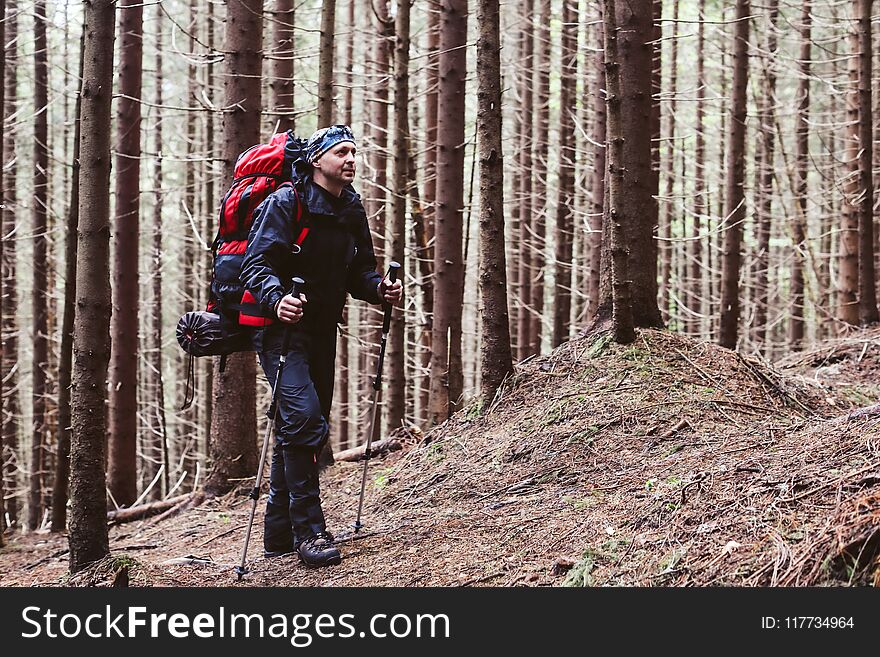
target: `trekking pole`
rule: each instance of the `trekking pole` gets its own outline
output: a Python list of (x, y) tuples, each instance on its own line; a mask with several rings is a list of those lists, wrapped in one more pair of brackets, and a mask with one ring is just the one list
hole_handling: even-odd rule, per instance
[[(262, 446), (261, 455), (254, 487), (251, 489), (250, 497), (253, 501), (251, 509), (243, 547), (240, 565), (234, 568), (239, 582), (248, 571), (245, 565), (251, 533), (260, 491), (270, 438), (273, 433), (277, 418), (278, 407), (277, 400), (278, 391), (293, 331), (288, 326), (285, 330), (283, 344), (273, 387), (271, 401), (268, 415), (271, 419), (267, 427)], [(304, 283), (303, 279), (296, 277), (291, 280), (293, 284), (289, 294), (297, 299)]]
[[(371, 444), (377, 416), (378, 404), (378, 397), (381, 386), (382, 371), (388, 334), (389, 333), (393, 308), (390, 303), (384, 302), (384, 313), (381, 343), (376, 375), (373, 384), (373, 398), (370, 425), (364, 457), (364, 464), (357, 519), (353, 526), (355, 534), (362, 528), (361, 517), (364, 498), (368, 464), (371, 457)], [(396, 280), (401, 265), (393, 260), (389, 265), (388, 277), (393, 284)]]

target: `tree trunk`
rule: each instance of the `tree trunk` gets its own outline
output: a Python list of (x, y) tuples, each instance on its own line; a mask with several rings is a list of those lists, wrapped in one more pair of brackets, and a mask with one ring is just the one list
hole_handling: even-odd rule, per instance
[(533, 352), (530, 331), (534, 311), (532, 307), (532, 269), (533, 255), (532, 251), (534, 220), (532, 197), (533, 180), (532, 167), (532, 152), (534, 136), (531, 119), (533, 102), (534, 54), (534, 44), (532, 18), (534, 12), (535, 0), (522, 0), (522, 8), (520, 12), (523, 20), (523, 25), (520, 35), (520, 64), (522, 75), (520, 82), (519, 106), (522, 117), (519, 139), (519, 169), (520, 173), (518, 201), (520, 220), (520, 230), (518, 280), (518, 322), (516, 342), (518, 350), (517, 359), (522, 360)]
[(847, 132), (844, 159), (850, 174), (844, 179), (843, 188), (845, 200), (840, 236), (840, 256), (838, 276), (838, 319), (842, 322), (854, 326), (859, 324), (860, 242), (859, 238), (860, 210), (858, 196), (860, 189), (859, 168), (859, 141), (860, 137), (859, 116), (859, 97), (858, 88), (860, 73), (860, 63), (858, 53), (860, 47), (858, 34), (854, 32), (850, 35), (852, 47), (852, 55), (849, 59), (849, 74), (850, 88), (847, 94)]
[[(393, 147), (392, 220), (390, 231), (390, 257), (401, 265), (400, 274), (404, 278), (406, 274), (405, 252), (408, 175), (409, 119), (408, 111), (409, 95), (410, 0), (398, 0), (395, 21), (394, 95), (395, 118)], [(406, 379), (405, 322), (398, 320), (391, 323), (388, 359), (390, 364), (388, 379), (391, 384), (388, 388), (387, 425), (390, 431), (399, 427), (404, 420), (406, 409)]]
[(567, 340), (570, 335), (572, 295), (572, 288), (575, 164), (576, 160), (575, 123), (575, 97), (577, 78), (577, 0), (563, 0), (562, 29), (561, 44), (560, 129), (562, 135), (568, 135), (561, 140), (558, 191), (555, 223), (556, 241), (555, 253), (556, 283), (555, 307), (552, 342), (554, 347)]
[(861, 324), (868, 325), (880, 321), (878, 313), (875, 277), (873, 207), (873, 161), (872, 70), (872, 41), (871, 22), (872, 0), (858, 0), (858, 35), (859, 81), (858, 85), (859, 107), (859, 161), (858, 165), (860, 202), (859, 207), (859, 241), (860, 245), (859, 266), (859, 312)]
[[(374, 66), (371, 75), (370, 132), (372, 145), (369, 153), (371, 173), (373, 177), (366, 199), (366, 211), (371, 221), (373, 234), (379, 236), (380, 240), (374, 240), (374, 248), (379, 269), (384, 271), (387, 204), (387, 186), (389, 107), (389, 80), (391, 76), (391, 57), (390, 46), (393, 35), (393, 22), (388, 13), (388, 0), (379, 0), (377, 5), (370, 0), (373, 11), (374, 34), (373, 47)], [(374, 327), (370, 342), (377, 346), (381, 339), (382, 314), (380, 309), (369, 307), (364, 313)], [(383, 431), (382, 413), (380, 408), (378, 420), (373, 427), (373, 440), (378, 440)], [(363, 371), (369, 371), (372, 365), (370, 351), (364, 350), (365, 361)], [(323, 462), (332, 462), (332, 453), (329, 459), (322, 453)], [(379, 403), (382, 404), (383, 391), (379, 391)]]
[[(665, 173), (665, 189), (664, 210), (660, 219), (659, 230), (660, 238), (659, 247), (660, 257), (659, 289), (661, 317), (668, 323), (670, 316), (671, 261), (672, 247), (670, 240), (672, 234), (671, 227), (673, 219), (676, 149), (675, 139), (676, 109), (678, 39), (676, 34), (679, 14), (679, 0), (673, 0), (673, 36), (671, 47), (670, 69), (668, 86), (669, 106), (667, 117), (666, 143), (664, 169)], [(660, 26), (660, 21), (655, 19), (655, 27)], [(655, 63), (655, 71), (659, 67)]]
[[(6, 16), (6, 0), (0, 0), (0, 51), (0, 108), (4, 107), (4, 96), (5, 88), (2, 83), (5, 78), (6, 70), (6, 58), (5, 54), (6, 42), (5, 34)], [(4, 471), (5, 455), (3, 435), (0, 431), (0, 547), (4, 546), (4, 535), (6, 528)], [(4, 154), (5, 142), (5, 122), (0, 128), (0, 163), (5, 164)], [(4, 179), (2, 167), (0, 165), (0, 193), (2, 193)], [(0, 377), (0, 400), (2, 398), (6, 383)], [(5, 233), (0, 232), (0, 252), (5, 242)], [(3, 322), (3, 312), (2, 303), (0, 303), (0, 327)], [(0, 281), (0, 299), (2, 299), (3, 288), (2, 281)]]
[(604, 25), (603, 4), (598, 2), (599, 20), (596, 25), (598, 48), (594, 57), (594, 75), (589, 103), (593, 110), (594, 119), (592, 136), (593, 150), (593, 165), (591, 183), (589, 252), (588, 299), (587, 319), (591, 320), (595, 318), (599, 306), (602, 241), (604, 217), (607, 158), (606, 134), (607, 130), (607, 104), (603, 93), (606, 88), (604, 42)]
[(443, 0), (442, 7), (439, 71), (437, 162), (437, 202), (435, 230), (436, 239), (434, 264), (435, 278), (434, 315), (432, 338), (431, 386), (429, 418), (430, 424), (438, 424), (452, 415), (459, 406), (463, 385), (461, 341), (461, 309), (463, 301), (464, 269), (462, 258), (462, 235), (465, 99), (467, 21), (467, 0)]
[(799, 61), (798, 106), (796, 136), (796, 191), (798, 212), (792, 223), (794, 252), (792, 261), (791, 284), (792, 310), (789, 337), (789, 344), (792, 349), (800, 348), (804, 335), (804, 252), (807, 247), (806, 238), (808, 189), (807, 184), (809, 157), (808, 145), (809, 141), (810, 69), (812, 44), (811, 37), (811, 3), (807, 1), (803, 3), (801, 31), (801, 45)]
[[(428, 12), (426, 34), (426, 48), (430, 58), (425, 70), (425, 102), (424, 106), (425, 144), (422, 166), (424, 185), (424, 194), (421, 205), (421, 220), (415, 226), (424, 236), (417, 240), (420, 268), (423, 273), (421, 282), (424, 323), (421, 328), (421, 366), (423, 374), (420, 378), (419, 393), (420, 423), (427, 423), (430, 388), (431, 346), (433, 318), (433, 252), (434, 220), (436, 208), (436, 155), (438, 90), (439, 26), (439, 2), (428, 0), (427, 4)], [(415, 170), (415, 162), (411, 159), (411, 165)], [(429, 276), (423, 275), (426, 270)]]
[(295, 15), (294, 0), (275, 0), (275, 9), (273, 17), (273, 45), (274, 57), (271, 64), (271, 80), (269, 84), (271, 92), (270, 104), (274, 111), (274, 117), (278, 124), (278, 131), (282, 132), (295, 127), (294, 74), (295, 40), (294, 23)]
[[(431, 323), (434, 294), (434, 284), (432, 270), (434, 248), (428, 244), (428, 229), (425, 205), (419, 192), (416, 168), (416, 161), (411, 146), (408, 161), (408, 188), (407, 195), (410, 199), (413, 230), (414, 251), (417, 255), (418, 286), (421, 291), (422, 315), (426, 318), (420, 332), (421, 352), (419, 362), (421, 373), (419, 377), (418, 395), (419, 423), (426, 423), (427, 416), (431, 353)], [(412, 130), (408, 129), (408, 133), (412, 134)]]
[[(235, 160), (240, 153), (260, 140), (262, 17), (262, 0), (230, 0), (227, 4), (226, 33), (226, 66), (224, 107), (235, 107), (224, 115), (224, 179), (232, 180)], [(252, 353), (239, 353), (228, 357), (225, 372), (214, 371), (214, 402), (211, 430), (213, 441), (211, 447), (212, 469), (205, 483), (205, 491), (212, 495), (226, 493), (236, 485), (233, 480), (254, 476), (256, 467), (255, 361)]]
[[(652, 67), (653, 56), (652, 3), (644, 2), (633, 4), (618, 3), (614, 23), (620, 31), (617, 35), (620, 91), (621, 131), (615, 135), (622, 138), (626, 185), (620, 189), (621, 195), (616, 212), (627, 221), (621, 221), (629, 251), (628, 262), (633, 319), (636, 327), (662, 326), (657, 299), (657, 251), (654, 233), (657, 222), (657, 204), (653, 196), (651, 111)], [(604, 228), (602, 264), (600, 275), (600, 301), (596, 317), (600, 320), (611, 319), (613, 288), (611, 277), (611, 233), (614, 226), (607, 224)]]
[[(19, 464), (18, 459), (20, 417), (21, 409), (18, 388), (18, 329), (16, 318), (18, 307), (16, 248), (15, 241), (4, 239), (2, 243), (2, 310), (2, 361), (3, 403), (2, 430), (4, 450), (0, 452), (0, 476), (5, 477), (5, 486), (11, 493), (5, 509), (11, 525), (17, 525), (19, 506), (17, 497)], [(4, 145), (3, 206), (0, 210), (2, 214), (2, 236), (14, 234), (17, 224), (17, 176), (15, 131), (12, 117), (16, 114), (18, 75), (17, 77), (18, 11), (16, 0), (6, 0), (6, 38), (4, 50), (6, 61), (4, 116)]]
[(318, 101), (318, 127), (330, 126), (334, 119), (333, 98), (333, 81), (334, 75), (333, 66), (334, 60), (335, 22), (336, 0), (322, 0), (322, 7), (319, 52)]
[(113, 310), (111, 321), (110, 400), (108, 422), (108, 445), (109, 451), (108, 488), (118, 506), (130, 506), (137, 498), (136, 438), (137, 434), (137, 388), (139, 288), (138, 249), (139, 244), (140, 140), (143, 44), (143, 4), (138, 0), (120, 0), (120, 31), (119, 98), (117, 108), (116, 202), (113, 277)]
[(347, 30), (344, 42), (345, 62), (345, 70), (343, 100), (343, 120), (345, 124), (351, 126), (353, 119), (353, 90), (354, 78), (353, 74), (354, 66), (354, 37), (356, 30), (356, 15), (355, 10), (356, 4), (356, 0), (348, 0), (347, 11)]
[(623, 198), (624, 186), (631, 184), (627, 174), (632, 170), (624, 148), (624, 122), (622, 109), (621, 80), (622, 72), (627, 69), (621, 66), (618, 50), (619, 30), (617, 20), (618, 15), (614, 0), (605, 0), (604, 20), (607, 103), (607, 137), (609, 166), (608, 191), (608, 215), (605, 222), (609, 228), (610, 241), (612, 300), (612, 328), (615, 341), (622, 344), (630, 343), (635, 340), (634, 321), (632, 310), (631, 283), (628, 272), (629, 262), (628, 237), (622, 225), (629, 220)]
[(33, 282), (32, 296), (33, 310), (33, 413), (31, 455), (31, 474), (29, 482), (28, 526), (32, 530), (38, 529), (42, 513), (43, 451), (47, 436), (47, 416), (46, 409), (48, 354), (48, 314), (47, 241), (48, 133), (48, 73), (46, 27), (46, 0), (36, 0), (34, 7), (34, 105), (35, 109), (34, 140), (34, 196), (33, 215), (34, 219)]
[(651, 101), (650, 125), (651, 135), (651, 161), (650, 178), (651, 194), (655, 208), (653, 216), (652, 238), (654, 255), (654, 284), (655, 298), (654, 302), (658, 309), (661, 325), (663, 325), (663, 316), (660, 310), (657, 277), (658, 273), (659, 247), (656, 237), (660, 232), (660, 217), (659, 208), (661, 153), (660, 147), (662, 136), (661, 104), (660, 99), (662, 87), (662, 12), (663, 0), (652, 0), (652, 14)]
[(767, 33), (766, 51), (767, 55), (762, 61), (764, 68), (764, 89), (760, 96), (758, 115), (760, 123), (760, 156), (758, 160), (758, 185), (759, 201), (757, 209), (756, 251), (753, 266), (752, 276), (754, 283), (754, 314), (752, 340), (761, 352), (765, 354), (769, 287), (768, 283), (770, 239), (772, 228), (773, 186), (774, 173), (775, 133), (776, 73), (773, 65), (777, 50), (776, 24), (779, 12), (777, 0), (770, 0), (768, 7), (769, 28)]
[(722, 272), (723, 282), (722, 286), (719, 342), (721, 346), (733, 349), (737, 343), (740, 312), (740, 272), (743, 223), (745, 217), (744, 186), (744, 173), (746, 118), (746, 95), (748, 76), (749, 0), (737, 0), (734, 50), (732, 104), (728, 127), (729, 131), (727, 145), (725, 207), (726, 226), (724, 237)]
[[(199, 242), (191, 229), (184, 231), (182, 258), (182, 286), (184, 301), (188, 307), (199, 306), (203, 288), (197, 284), (201, 263), (196, 257), (199, 247)], [(199, 208), (199, 198), (196, 193), (198, 181), (198, 167), (190, 164), (184, 167), (181, 214), (188, 225), (191, 215), (193, 225), (198, 226)], [(189, 450), (192, 440), (180, 440), (165, 444), (169, 449), (169, 460), (175, 463), (174, 472), (166, 472), (166, 476), (175, 477), (177, 470), (187, 470), (187, 463), (190, 459)], [(190, 163), (197, 159), (198, 126), (195, 113), (189, 110), (185, 115), (185, 135), (186, 161)], [(197, 8), (204, 5), (198, 0), (188, 0), (188, 47), (191, 52), (195, 52), (197, 43)], [(187, 76), (186, 97), (190, 103), (195, 102), (197, 97), (196, 82), (196, 67), (191, 62), (187, 66)], [(185, 387), (189, 379), (185, 359), (176, 359), (178, 375), (177, 380), (179, 386), (183, 382)], [(192, 394), (194, 399), (200, 399), (202, 394), (198, 387), (202, 381), (195, 376), (192, 380)], [(191, 479), (185, 479), (180, 488), (181, 492), (189, 492)], [(183, 439), (184, 432), (180, 432)]]
[(115, 2), (111, 0), (93, 0), (85, 6), (85, 39), (81, 126), (81, 163), (77, 282), (77, 309), (74, 330), (74, 367), (72, 380), (71, 503), (69, 538), (71, 572), (76, 572), (109, 553), (104, 465), (106, 383), (109, 348), (110, 300), (109, 255), (110, 221), (109, 217), (111, 108), (115, 17)]
[(51, 532), (63, 532), (66, 528), (70, 465), (71, 425), (71, 383), (72, 369), (77, 267), (77, 229), (79, 218), (80, 156), (82, 88), (85, 29), (80, 37), (79, 87), (74, 110), (73, 156), (71, 161), (70, 202), (68, 212), (65, 257), (65, 285), (59, 380), (59, 422), (58, 445), (53, 492)]
[(701, 234), (703, 221), (709, 211), (706, 195), (705, 141), (704, 128), (706, 82), (705, 69), (705, 0), (699, 0), (699, 18), (697, 44), (697, 80), (695, 118), (695, 150), (693, 176), (694, 180), (693, 206), (691, 239), (686, 246), (689, 264), (685, 266), (685, 299), (684, 324), (686, 334), (696, 337), (702, 336), (703, 295), (703, 239)]
[[(482, 333), (481, 366), (481, 393), (483, 408), (487, 410), (504, 378), (513, 372), (509, 328), (504, 228), (503, 190), (504, 184), (502, 141), (502, 113), (499, 0), (479, 0), (477, 22), (479, 29), (477, 48), (478, 96), (477, 122), (480, 166), (480, 278)], [(567, 108), (567, 103), (562, 102), (563, 113)], [(575, 50), (564, 51), (574, 56)], [(571, 20), (570, 8), (566, 20)]]
[[(152, 499), (159, 499), (170, 490), (170, 465), (167, 458), (168, 448), (167, 426), (165, 412), (165, 390), (163, 377), (162, 330), (163, 301), (162, 296), (162, 247), (163, 169), (162, 158), (163, 144), (162, 139), (163, 117), (157, 113), (153, 134), (156, 157), (154, 165), (154, 203), (152, 227), (153, 231), (152, 286), (153, 307), (152, 340), (152, 367), (155, 372), (155, 431), (151, 432), (151, 466), (148, 471), (147, 480), (152, 481), (158, 471), (160, 462), (164, 466), (162, 484), (153, 487)], [(157, 19), (155, 72), (156, 76), (155, 104), (157, 108), (161, 108), (163, 104), (162, 84), (163, 86), (162, 54), (164, 50), (161, 27), (161, 8), (159, 8)]]
[(546, 266), (546, 233), (550, 206), (549, 202), (548, 159), (550, 132), (550, 67), (551, 35), (550, 31), (551, 9), (551, 0), (538, 0), (539, 12), (535, 26), (532, 122), (532, 169), (524, 173), (533, 177), (531, 234), (530, 305), (528, 336), (529, 353), (540, 353), (542, 345)]

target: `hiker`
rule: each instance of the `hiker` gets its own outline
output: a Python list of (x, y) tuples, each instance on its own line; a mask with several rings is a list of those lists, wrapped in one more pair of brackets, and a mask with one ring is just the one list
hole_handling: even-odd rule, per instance
[[(349, 126), (335, 125), (316, 131), (308, 140), (305, 151), (310, 168), (295, 185), (284, 185), (267, 197), (256, 210), (241, 270), (241, 281), (264, 310), (270, 309), (280, 321), (254, 332), (253, 344), (270, 385), (278, 369), (285, 332), (291, 330), (290, 347), (278, 386), (278, 415), (270, 476), (270, 489), (264, 523), (264, 556), (271, 557), (296, 552), (307, 566), (317, 567), (341, 563), (341, 555), (326, 527), (319, 494), (318, 457), (327, 441), (335, 371), (336, 324), (340, 321), (347, 294), (373, 304), (396, 304), (402, 296), (401, 281), (383, 280), (378, 271), (365, 211), (351, 184), (356, 174), (356, 142)], [(298, 299), (287, 293), (294, 275), (306, 281)], [(294, 236), (295, 217), (304, 217), (304, 227)]]

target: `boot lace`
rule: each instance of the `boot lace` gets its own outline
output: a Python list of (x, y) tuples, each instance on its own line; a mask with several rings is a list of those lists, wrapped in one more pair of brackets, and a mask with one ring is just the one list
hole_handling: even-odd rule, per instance
[(333, 546), (334, 536), (328, 531), (323, 531), (318, 533), (306, 540), (306, 544), (312, 547), (320, 549), (327, 549)]

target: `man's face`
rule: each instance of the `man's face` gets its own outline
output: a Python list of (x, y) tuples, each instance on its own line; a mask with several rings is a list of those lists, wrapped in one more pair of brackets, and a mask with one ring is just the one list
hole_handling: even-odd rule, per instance
[(350, 142), (341, 142), (323, 154), (314, 164), (327, 178), (340, 181), (345, 184), (351, 183), (355, 179), (356, 167), (356, 146)]

